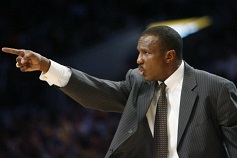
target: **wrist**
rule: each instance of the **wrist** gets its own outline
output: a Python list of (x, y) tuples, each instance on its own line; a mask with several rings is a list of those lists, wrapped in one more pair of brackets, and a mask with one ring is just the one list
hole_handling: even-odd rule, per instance
[(41, 58), (40, 67), (40, 72), (41, 70), (43, 74), (48, 72), (49, 69), (51, 64), (50, 60), (45, 57), (42, 56)]

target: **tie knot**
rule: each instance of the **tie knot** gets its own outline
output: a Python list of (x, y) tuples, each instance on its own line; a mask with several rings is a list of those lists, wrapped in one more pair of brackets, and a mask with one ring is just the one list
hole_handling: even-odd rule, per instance
[(161, 84), (160, 82), (160, 86), (159, 84), (161, 91), (164, 91), (166, 87), (166, 85), (163, 81)]

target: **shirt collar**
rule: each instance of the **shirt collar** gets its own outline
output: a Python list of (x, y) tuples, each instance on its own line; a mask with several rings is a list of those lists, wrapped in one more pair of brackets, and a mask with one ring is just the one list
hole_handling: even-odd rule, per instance
[[(171, 90), (171, 92), (173, 88), (175, 88), (178, 83), (183, 80), (184, 72), (184, 62), (182, 61), (181, 65), (179, 67), (172, 75), (167, 78), (164, 82), (166, 84), (167, 88)], [(157, 82), (160, 84), (160, 81)]]

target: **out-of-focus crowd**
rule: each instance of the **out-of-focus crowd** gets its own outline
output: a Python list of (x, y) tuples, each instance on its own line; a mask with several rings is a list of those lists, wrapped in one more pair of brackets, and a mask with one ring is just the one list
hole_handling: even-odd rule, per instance
[[(89, 0), (76, 1), (72, 0), (25, 0), (21, 1), (13, 0), (1, 0), (0, 5), (0, 47), (5, 46), (29, 49), (39, 52), (50, 58), (61, 58), (72, 55), (78, 50), (90, 47), (97, 43), (102, 41), (114, 32), (122, 29), (129, 28), (139, 25), (145, 27), (149, 22), (197, 16), (210, 15), (213, 19), (213, 25), (197, 33), (184, 38), (184, 59), (194, 67), (206, 70), (230, 79), (237, 84), (237, 47), (236, 43), (237, 39), (237, 1), (233, 0), (220, 1), (212, 0), (196, 0), (192, 1), (184, 0), (170, 0), (166, 1), (148, 0), (115, 0), (109, 1), (101, 0), (97, 1)], [(118, 124), (120, 114), (108, 113), (85, 109), (53, 88), (38, 80), (39, 73), (30, 73), (26, 75), (22, 75), (15, 67), (15, 57), (0, 53), (0, 158), (101, 158), (105, 155)]]
[(63, 110), (59, 110), (47, 108), (38, 108), (33, 105), (27, 105), (27, 107), (16, 107), (11, 109), (7, 108), (1, 108), (0, 117), (1, 134), (0, 137), (0, 157), (3, 158), (81, 158), (103, 158), (107, 149), (108, 148), (118, 124), (119, 115), (89, 110), (77, 106), (69, 105)]

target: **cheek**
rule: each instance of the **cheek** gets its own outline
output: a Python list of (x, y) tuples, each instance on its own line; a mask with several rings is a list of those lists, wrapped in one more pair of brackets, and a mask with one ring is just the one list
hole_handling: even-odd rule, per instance
[(162, 67), (157, 61), (153, 62), (155, 61), (151, 61), (148, 65), (149, 65), (149, 73), (151, 76), (155, 76), (156, 77), (160, 75), (161, 73), (161, 67)]
[(155, 64), (151, 62), (150, 64), (149, 62), (147, 69), (148, 67), (148, 71), (149, 75), (153, 76), (157, 75), (157, 74), (159, 71), (159, 67)]
[(149, 69), (153, 71), (158, 69), (159, 67), (159, 63), (158, 65), (157, 61), (151, 60), (148, 62)]

